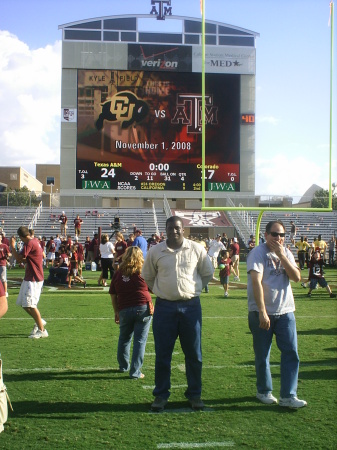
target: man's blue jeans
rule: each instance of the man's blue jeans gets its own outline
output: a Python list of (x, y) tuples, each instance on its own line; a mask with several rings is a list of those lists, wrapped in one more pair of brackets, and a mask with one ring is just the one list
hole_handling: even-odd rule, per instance
[(200, 298), (195, 296), (192, 300), (188, 300), (170, 301), (157, 298), (155, 308), (153, 322), (153, 330), (155, 345), (156, 360), (155, 363), (155, 387), (153, 391), (153, 395), (168, 399), (170, 395), (170, 379), (172, 354), (176, 340), (179, 336), (181, 347), (185, 356), (185, 363), (187, 383), (188, 386), (185, 392), (185, 396), (190, 399), (194, 397), (200, 397), (201, 393), (201, 380), (202, 364), (201, 341), (201, 332), (202, 320)]
[(259, 312), (249, 312), (248, 321), (249, 319), (249, 327), (253, 336), (253, 344), (255, 355), (255, 364), (257, 381), (256, 386), (259, 393), (266, 394), (272, 391), (273, 388), (269, 361), (273, 335), (275, 335), (277, 345), (281, 352), (281, 386), (280, 397), (285, 398), (296, 396), (298, 379), (299, 365), (299, 358), (297, 348), (297, 334), (295, 317), (293, 313), (289, 313), (281, 315), (270, 315), (270, 327), (269, 331), (259, 328)]
[[(149, 314), (148, 305), (137, 306), (124, 309), (119, 312), (120, 326), (120, 332), (118, 344), (117, 357), (120, 370), (125, 372), (129, 370), (130, 377), (138, 379), (141, 374), (141, 368), (143, 364), (146, 344), (152, 318), (152, 315)], [(130, 350), (132, 337), (134, 337), (132, 357), (130, 365)]]

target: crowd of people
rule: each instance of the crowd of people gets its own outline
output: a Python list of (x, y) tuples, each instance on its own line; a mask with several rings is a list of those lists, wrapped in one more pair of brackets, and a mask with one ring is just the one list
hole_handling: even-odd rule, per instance
[[(201, 380), (202, 365), (201, 336), (202, 318), (200, 296), (202, 291), (208, 292), (208, 284), (211, 280), (222, 283), (225, 298), (229, 296), (229, 278), (232, 273), (234, 282), (240, 282), (239, 276), (240, 246), (237, 237), (229, 239), (225, 233), (216, 235), (214, 239), (204, 239), (200, 236), (184, 238), (183, 220), (175, 215), (166, 220), (166, 236), (153, 234), (146, 241), (141, 230), (136, 228), (126, 238), (117, 228), (112, 237), (107, 234), (87, 236), (83, 245), (79, 242), (82, 221), (78, 215), (74, 221), (75, 233), (74, 239), (67, 232), (67, 218), (63, 212), (60, 218), (61, 229), (66, 234), (35, 238), (34, 231), (22, 226), (17, 230), (18, 238), (12, 237), (8, 241), (4, 232), (0, 232), (0, 318), (7, 310), (7, 285), (6, 268), (10, 259), (26, 268), (16, 305), (21, 306), (34, 320), (34, 326), (29, 338), (47, 338), (46, 321), (41, 316), (38, 305), (44, 281), (49, 284), (63, 284), (71, 289), (73, 281), (86, 287), (86, 282), (83, 277), (83, 263), (96, 262), (100, 270), (98, 285), (108, 286), (109, 275), (111, 282), (109, 292), (115, 316), (115, 322), (119, 327), (117, 358), (120, 372), (129, 374), (131, 379), (141, 379), (145, 376), (142, 370), (147, 339), (152, 322), (155, 347), (155, 386), (153, 390), (154, 400), (151, 406), (153, 411), (162, 411), (167, 404), (170, 394), (171, 357), (178, 336), (185, 356), (187, 386), (185, 396), (193, 409), (200, 410), (205, 406), (201, 398), (202, 385)], [(323, 241), (320, 235), (310, 246), (305, 236), (295, 243), (296, 234), (292, 234), (292, 243), (298, 250), (299, 267), (292, 253), (285, 243), (285, 227), (281, 221), (275, 220), (268, 223), (264, 234), (260, 236), (259, 245), (255, 247), (255, 239), (252, 235), (248, 244), (247, 269), (248, 316), (255, 357), (257, 397), (264, 404), (278, 403), (283, 406), (297, 409), (306, 406), (306, 402), (297, 398), (297, 384), (299, 365), (297, 346), (296, 324), (294, 314), (295, 306), (290, 281), (301, 282), (301, 271), (306, 264), (308, 268), (309, 298), (317, 284), (326, 289), (331, 297), (336, 297), (324, 277), (325, 252), (329, 249), (329, 264), (334, 265), (334, 253), (330, 254), (330, 246)], [(273, 334), (281, 353), (281, 391), (279, 401), (272, 393), (272, 382), (269, 364), (270, 351)], [(49, 272), (48, 279), (44, 280), (44, 265)], [(152, 300), (151, 293), (156, 296), (155, 309)], [(219, 279), (213, 276), (218, 269)], [(134, 349), (130, 357), (132, 340)]]

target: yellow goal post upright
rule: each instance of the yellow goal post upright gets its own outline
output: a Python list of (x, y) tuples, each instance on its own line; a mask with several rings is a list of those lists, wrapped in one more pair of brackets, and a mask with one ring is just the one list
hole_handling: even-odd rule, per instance
[[(290, 209), (286, 207), (239, 207), (207, 207), (205, 204), (205, 185), (206, 181), (204, 176), (202, 176), (202, 211), (217, 211), (221, 210), (226, 211), (260, 211), (257, 220), (255, 236), (256, 246), (259, 243), (260, 227), (263, 214), (267, 211), (298, 212), (332, 212), (332, 133), (333, 101), (333, 45), (334, 23), (334, 2), (330, 0), (330, 22), (331, 32), (330, 55), (330, 111), (329, 146), (329, 189), (328, 208), (292, 208)], [(205, 174), (205, 157), (206, 139), (205, 102), (205, 6), (206, 0), (200, 0), (202, 20), (202, 115), (202, 174)]]

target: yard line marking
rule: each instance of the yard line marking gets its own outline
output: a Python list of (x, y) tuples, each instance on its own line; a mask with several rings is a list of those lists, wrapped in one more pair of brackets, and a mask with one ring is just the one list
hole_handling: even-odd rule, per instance
[[(171, 385), (171, 388), (169, 389), (174, 389), (187, 388), (187, 384), (182, 384), (184, 385)], [(150, 390), (149, 389), (153, 390), (155, 387), (155, 385), (143, 385), (142, 388), (146, 390)]]
[(235, 446), (234, 441), (227, 440), (229, 441), (216, 442), (194, 443), (186, 443), (182, 442), (178, 443), (165, 443), (159, 444), (157, 445), (157, 449), (172, 449), (176, 448), (179, 449), (200, 448), (205, 448), (226, 447), (231, 447)]
[[(114, 317), (65, 317), (60, 317), (52, 318), (44, 317), (46, 321), (71, 320), (114, 320)], [(6, 320), (23, 320), (23, 321), (27, 320), (31, 321), (33, 319), (28, 317), (26, 318), (9, 318), (4, 317), (3, 319)]]
[[(114, 317), (60, 317), (50, 318), (46, 317), (45, 319), (49, 321), (65, 320), (114, 320)], [(203, 316), (203, 320), (208, 319), (212, 320), (214, 319), (219, 320), (217, 319), (232, 320), (232, 319), (243, 320), (241, 319), (247, 320), (248, 316)], [(318, 319), (316, 318), (323, 319), (328, 319), (335, 318), (330, 315), (324, 316), (320, 315), (308, 316), (304, 316), (296, 315), (296, 319)], [(27, 320), (31, 321), (32, 319), (28, 317), (20, 317), (14, 318), (4, 316), (1, 319), (2, 322), (7, 320), (11, 321), (12, 320)]]
[[(150, 353), (146, 352), (145, 351), (145, 355), (148, 356), (155, 356), (155, 352)], [(172, 355), (178, 355), (181, 353), (179, 352), (173, 352)]]
[(87, 366), (89, 367), (81, 367), (63, 368), (65, 367), (59, 368), (54, 367), (37, 368), (33, 368), (29, 369), (25, 368), (11, 369), (6, 368), (6, 370), (4, 370), (4, 373), (29, 373), (42, 372), (46, 373), (53, 372), (67, 372), (90, 371), (107, 371), (112, 370), (117, 372), (117, 368), (115, 367), (93, 367)]
[[(70, 367), (66, 368), (62, 367), (50, 367), (28, 368), (22, 368), (12, 369), (8, 368), (4, 369), (4, 373), (25, 373), (46, 372), (44, 373), (53, 372), (67, 372), (102, 371), (100, 372), (109, 371), (113, 371), (119, 373), (116, 366), (98, 367), (90, 366), (85, 367)], [(218, 370), (229, 369), (238, 369), (255, 368), (254, 363), (250, 364), (238, 364), (218, 365), (220, 366), (212, 365), (203, 365), (203, 369), (214, 369)], [(336, 366), (336, 362), (332, 361), (323, 364), (321, 363), (300, 363), (301, 367), (332, 367)], [(185, 367), (184, 364), (172, 366), (172, 369), (176, 369), (178, 370), (185, 371)], [(146, 365), (146, 370), (154, 371), (155, 367), (150, 365)], [(270, 366), (275, 368), (280, 367), (280, 363), (271, 363)], [(185, 385), (176, 385), (176, 388), (185, 387)]]
[[(168, 414), (177, 413), (181, 414), (182, 413), (195, 414), (195, 411), (190, 407), (183, 407), (179, 408), (168, 408), (161, 412), (159, 413), (162, 414)], [(203, 414), (207, 412), (214, 412), (214, 410), (213, 408), (205, 407), (202, 412)], [(157, 412), (150, 410), (149, 413), (152, 414), (158, 414)]]

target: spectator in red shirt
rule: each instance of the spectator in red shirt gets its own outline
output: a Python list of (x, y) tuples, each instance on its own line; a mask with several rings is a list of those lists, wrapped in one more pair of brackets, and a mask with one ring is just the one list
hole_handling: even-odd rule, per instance
[(8, 297), (7, 286), (7, 262), (8, 258), (12, 256), (12, 253), (11, 253), (9, 248), (7, 244), (2, 243), (2, 234), (0, 234), (0, 280), (3, 284), (3, 286), (5, 290), (5, 296)]
[(78, 276), (78, 257), (77, 248), (76, 244), (71, 247), (69, 254), (70, 266), (70, 268), (68, 278), (68, 288), (71, 288), (72, 277), (76, 282), (83, 284), (85, 289), (86, 287), (86, 281), (82, 279), (82, 278)]
[(84, 253), (85, 251), (84, 258), (86, 262), (88, 257), (88, 252), (90, 244), (90, 238), (91, 237), (87, 236), (84, 244)]
[(9, 248), (10, 244), (9, 241), (6, 237), (6, 235), (5, 231), (2, 230), (1, 232), (2, 238), (2, 243), (7, 245)]
[(88, 262), (95, 261), (95, 260), (97, 256), (99, 244), (98, 238), (98, 234), (96, 233), (95, 233), (93, 238), (88, 246), (88, 253), (86, 261)]
[(8, 304), (5, 291), (3, 285), (0, 280), (0, 317), (2, 317), (7, 312), (8, 308)]
[(82, 244), (78, 242), (78, 238), (79, 237), (75, 236), (74, 240), (77, 247), (78, 261), (78, 273), (81, 278), (82, 276), (83, 265), (84, 259), (84, 248)]
[(76, 234), (74, 235), (79, 237), (81, 233), (81, 225), (83, 224), (83, 220), (81, 219), (79, 215), (78, 214), (74, 220), (75, 233)]
[(219, 264), (220, 273), (219, 271), (220, 282), (224, 288), (224, 296), (228, 298), (228, 290), (230, 271), (231, 273), (233, 262), (232, 264), (232, 260), (229, 257), (229, 252), (224, 250), (223, 250), (219, 253), (221, 253), (221, 258)]
[(122, 255), (123, 255), (127, 247), (127, 243), (125, 242), (123, 234), (117, 231), (116, 236), (116, 240), (114, 245), (115, 247), (115, 256), (114, 261), (115, 269), (117, 269), (122, 259)]
[(27, 227), (21, 226), (17, 232), (21, 240), (24, 244), (20, 253), (19, 254), (15, 248), (15, 239), (13, 236), (10, 241), (10, 248), (18, 263), (26, 262), (24, 279), (22, 282), (20, 290), (16, 304), (24, 309), (35, 321), (34, 327), (29, 337), (32, 338), (44, 338), (48, 337), (48, 333), (44, 326), (47, 322), (41, 318), (41, 315), (37, 307), (39, 301), (44, 279), (43, 268), (43, 252), (37, 239), (32, 238)]
[(68, 220), (64, 210), (62, 213), (59, 217), (59, 219), (61, 235), (64, 236), (66, 235), (66, 231), (68, 226), (67, 225)]
[(46, 245), (46, 247), (47, 256), (46, 257), (46, 265), (48, 268), (50, 262), (52, 267), (54, 265), (56, 248), (56, 245), (54, 241), (54, 237), (52, 235)]
[(234, 281), (240, 281), (239, 274), (239, 255), (240, 249), (237, 238), (235, 237), (234, 237), (232, 242), (229, 247), (229, 254), (233, 263)]
[(333, 294), (330, 287), (325, 279), (323, 271), (324, 262), (321, 256), (320, 250), (316, 250), (313, 255), (309, 263), (309, 278), (310, 284), (309, 291), (307, 295), (310, 298), (312, 292), (316, 287), (318, 282), (321, 287), (326, 289), (329, 294), (331, 298), (335, 298), (337, 294)]

